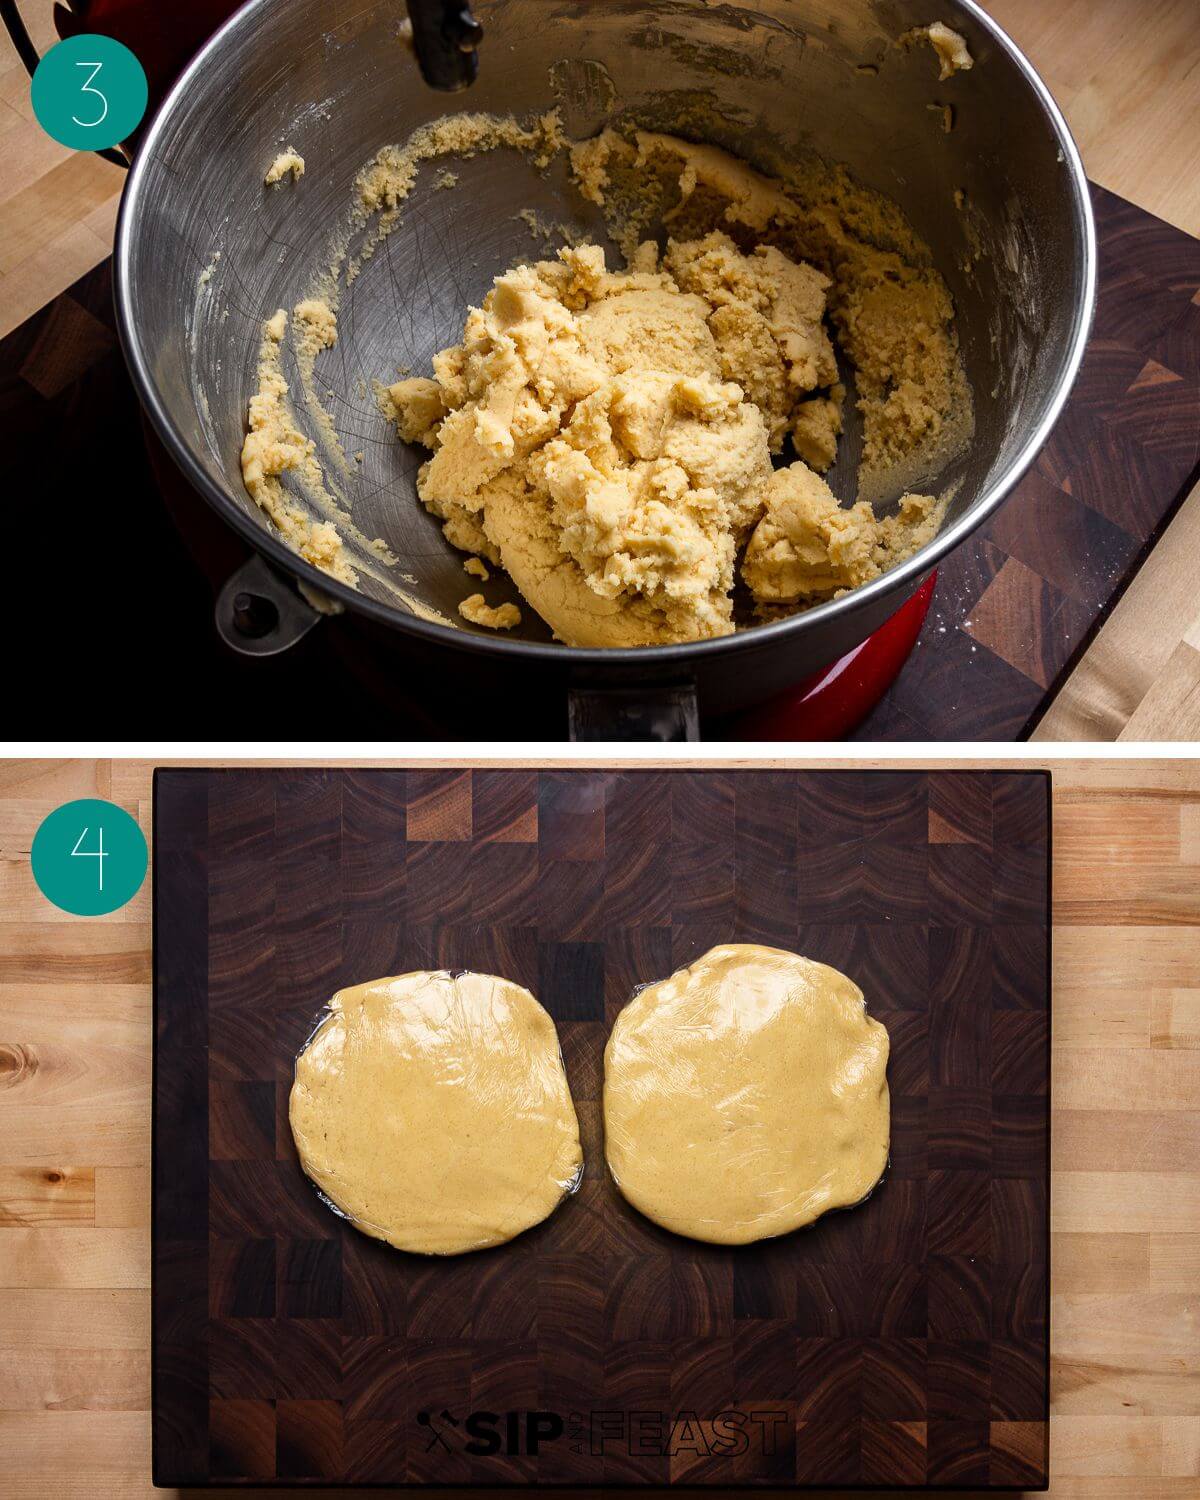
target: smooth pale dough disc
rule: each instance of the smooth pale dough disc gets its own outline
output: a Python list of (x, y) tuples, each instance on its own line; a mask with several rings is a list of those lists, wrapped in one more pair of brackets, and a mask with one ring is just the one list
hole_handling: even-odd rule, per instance
[(862, 991), (843, 973), (790, 952), (752, 945), (723, 945), (634, 997), (618, 1016), (605, 1052), (604, 1119), (607, 1163), (621, 1192), (642, 1214), (676, 1233), (715, 1243), (742, 1244), (797, 1229), (833, 1208), (855, 1205), (872, 1190), (885, 1169), (889, 1150), (888, 1037), (885, 1027), (867, 1017)]
[(578, 1128), (553, 1020), (527, 990), (495, 975), (413, 972), (341, 990), (298, 1059), (290, 1101), (290, 1123), (304, 1171), (359, 1230), (407, 1251), (449, 1255), (503, 1243), (546, 1218), (577, 1182), (583, 1165)]

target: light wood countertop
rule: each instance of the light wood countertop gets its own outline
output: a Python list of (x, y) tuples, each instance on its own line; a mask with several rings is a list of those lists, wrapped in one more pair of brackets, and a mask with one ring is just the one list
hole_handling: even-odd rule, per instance
[[(985, 7), (1018, 43), (1041, 72), (1067, 118), (1090, 178), (1196, 237), (1200, 235), (1200, 24), (1194, 0), (1059, 0), (984, 0)], [(1197, 558), (1200, 554), (1200, 487), (1184, 503), (1144, 567), (1062, 689), (1032, 738), (1053, 741), (1200, 740), (1200, 613), (1197, 606)]]
[[(1052, 1225), (1052, 1495), (1060, 1500), (1175, 1500), (1200, 1491), (1200, 761), (1054, 761), (1054, 1030)], [(80, 796), (110, 797), (149, 824), (152, 767), (145, 762), (0, 762), (0, 1101), (0, 1491), (14, 1496), (90, 1500), (149, 1496), (151, 973), (149, 884), (126, 911), (91, 921), (73, 920), (41, 899), (28, 868), (29, 841), (42, 817), (61, 801)]]

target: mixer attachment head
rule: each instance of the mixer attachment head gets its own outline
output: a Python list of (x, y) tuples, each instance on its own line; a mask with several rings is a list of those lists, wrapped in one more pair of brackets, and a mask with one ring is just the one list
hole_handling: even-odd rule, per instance
[(424, 81), (432, 88), (443, 91), (457, 91), (469, 87), (476, 77), (478, 66), (477, 49), (483, 37), (483, 29), (463, 0), (407, 0), (409, 16), (412, 26), (414, 47)]

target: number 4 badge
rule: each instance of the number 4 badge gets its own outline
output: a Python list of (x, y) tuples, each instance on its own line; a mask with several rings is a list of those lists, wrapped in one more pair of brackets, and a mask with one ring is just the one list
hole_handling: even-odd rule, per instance
[(40, 824), (31, 847), (31, 870), (34, 881), (44, 897), (60, 909), (77, 916), (102, 916), (126, 905), (139, 890), (147, 873), (148, 855), (146, 840), (135, 818), (127, 810), (111, 802), (97, 799), (80, 799), (55, 808)]

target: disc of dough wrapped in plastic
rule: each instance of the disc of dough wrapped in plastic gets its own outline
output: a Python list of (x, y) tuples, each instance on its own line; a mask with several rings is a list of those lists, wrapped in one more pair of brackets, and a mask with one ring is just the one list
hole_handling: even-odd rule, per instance
[(854, 1205), (866, 1197), (884, 1172), (889, 1150), (888, 1035), (883, 1025), (867, 1017), (862, 990), (839, 971), (790, 952), (752, 945), (727, 944), (713, 949), (688, 967), (638, 993), (618, 1015), (605, 1052), (604, 1119), (607, 1163), (621, 1192), (644, 1216), (677, 1233), (708, 1242), (740, 1244), (782, 1234), (810, 1223), (828, 1210)]
[(579, 1132), (553, 1020), (527, 989), (497, 976), (437, 971), (381, 979), (339, 991), (299, 1057), (290, 1098), (290, 1123), (303, 1169), (337, 1210), (365, 1233), (408, 1251), (450, 1255), (500, 1244), (541, 1222), (577, 1184), (583, 1168)]

